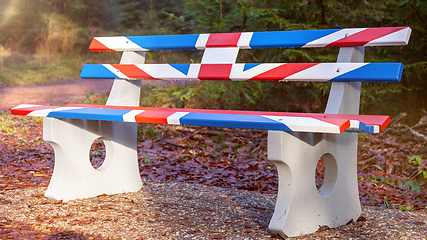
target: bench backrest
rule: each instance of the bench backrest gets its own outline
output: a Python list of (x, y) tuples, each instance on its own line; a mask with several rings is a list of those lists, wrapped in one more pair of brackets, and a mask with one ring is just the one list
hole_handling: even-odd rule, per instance
[[(93, 39), (89, 49), (93, 51), (125, 51), (120, 64), (88, 64), (83, 67), (81, 77), (86, 78), (114, 78), (123, 80), (117, 80), (107, 103), (109, 105), (138, 105), (139, 99), (139, 87), (134, 79), (174, 79), (197, 80), (233, 80), (240, 81), (245, 80), (272, 81), (332, 81), (333, 83), (327, 107), (325, 113), (358, 114), (361, 82), (366, 81), (400, 81), (403, 65), (399, 63), (363, 63), (365, 46), (381, 46), (404, 45), (408, 43), (411, 31), (410, 27), (389, 27), (387, 28), (359, 28), (292, 31), (232, 33), (175, 35), (120, 37), (97, 37)], [(339, 55), (336, 63), (235, 63), (239, 49), (268, 48), (311, 48), (313, 47), (341, 47)], [(143, 64), (145, 60), (145, 51), (155, 51), (158, 50), (205, 50), (200, 64)], [(122, 99), (135, 99), (138, 94), (138, 100), (127, 101)], [(129, 97), (129, 91), (133, 92), (133, 97)]]
[(236, 47), (240, 49), (269, 48), (300, 48), (323, 47), (344, 47), (367, 46), (385, 46), (404, 45), (408, 44), (411, 31), (410, 27), (388, 27), (384, 28), (359, 28), (316, 30), (285, 31), (265, 32), (222, 33), (208, 34), (173, 35), (120, 37), (95, 37), (88, 48), (92, 51), (145, 51), (168, 50), (202, 50), (209, 48)]

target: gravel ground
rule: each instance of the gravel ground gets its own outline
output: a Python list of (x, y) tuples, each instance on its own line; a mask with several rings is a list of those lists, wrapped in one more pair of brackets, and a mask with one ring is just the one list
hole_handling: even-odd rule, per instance
[[(113, 195), (65, 202), (47, 200), (43, 195), (46, 189), (43, 187), (0, 191), (0, 239), (282, 239), (278, 236), (272, 235), (268, 229), (269, 220), (273, 212), (276, 195), (194, 184), (176, 183), (165, 183), (145, 181), (144, 186), (139, 192)], [(411, 212), (385, 208), (364, 206), (362, 214), (358, 221), (333, 229), (323, 229), (313, 234), (291, 239), (427, 239), (427, 214), (420, 212)], [(0, 88), (0, 109), (7, 109), (22, 103), (45, 104), (59, 104), (71, 101), (84, 99), (87, 93), (104, 94), (110, 89), (112, 82), (93, 80), (77, 80), (56, 84)]]
[[(268, 229), (269, 220), (274, 210), (275, 194), (262, 194), (255, 192), (206, 186), (197, 184), (167, 183), (144, 181), (144, 187), (136, 193), (127, 193), (66, 202), (52, 201), (42, 196), (46, 188), (18, 189), (0, 192), (0, 238), (4, 239), (7, 233), (1, 230), (2, 226), (18, 222), (25, 224), (34, 230), (52, 234), (48, 239), (62, 239), (66, 238), (83, 239), (282, 239), (278, 236), (271, 234)], [(314, 234), (297, 237), (290, 239), (427, 239), (427, 215), (420, 212), (411, 212), (375, 207), (363, 207), (362, 215), (359, 220), (335, 229), (323, 229)]]

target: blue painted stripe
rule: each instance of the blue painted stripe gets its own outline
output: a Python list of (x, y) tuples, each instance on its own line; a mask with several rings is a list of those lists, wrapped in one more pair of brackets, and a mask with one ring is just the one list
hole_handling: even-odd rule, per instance
[(95, 120), (114, 121), (123, 122), (123, 115), (131, 111), (132, 110), (112, 109), (90, 108), (83, 108), (79, 109), (75, 109), (65, 110), (53, 111), (48, 114), (47, 117), (64, 118), (78, 119)]
[[(262, 116), (256, 115), (225, 114), (202, 113), (189, 113), (180, 118), (180, 125), (206, 126), (237, 128), (260, 129), (269, 130), (292, 131), (288, 126), (282, 123)], [(112, 121), (123, 122), (123, 116), (132, 110), (118, 109), (85, 108), (78, 108), (80, 109), (58, 110), (54, 110), (47, 115), (47, 117), (64, 118), (93, 120)], [(361, 122), (359, 123), (359, 129), (346, 130), (346, 132), (360, 132), (373, 133), (375, 126), (367, 125)]]
[(82, 78), (96, 78), (111, 79), (118, 78), (118, 76), (116, 75), (101, 64), (85, 64), (82, 69), (80, 76)]
[(195, 113), (188, 113), (188, 114), (180, 118), (180, 124), (183, 125), (208, 126), (218, 127), (241, 128), (258, 129), (273, 130), (292, 131), (289, 127), (284, 124), (261, 116), (253, 115), (245, 115), (223, 114)]
[(374, 130), (374, 126), (371, 126), (367, 125), (364, 129), (354, 130), (356, 129), (350, 129), (343, 131), (346, 132), (362, 133), (375, 133)]
[(374, 133), (374, 131), (375, 127), (371, 125), (367, 125), (364, 123), (359, 121), (359, 128), (357, 129), (349, 129), (344, 131), (347, 132), (357, 132), (361, 133), (359, 132), (368, 133)]
[(254, 32), (251, 40), (249, 44), (250, 48), (299, 48), (310, 42), (333, 33), (343, 29), (328, 29), (326, 30), (315, 30), (293, 31), (289, 31), (267, 32)]
[(245, 62), (243, 71), (245, 71), (257, 66), (261, 64), (262, 63), (246, 63)]
[(403, 64), (399, 63), (369, 63), (369, 64), (341, 75), (330, 80), (330, 81), (335, 82), (345, 81), (348, 82), (354, 82), (359, 81), (364, 82), (368, 81), (373, 82), (400, 82), (403, 70)]
[(362, 132), (369, 133), (374, 133), (374, 126), (369, 125), (365, 125), (364, 129), (362, 129)]
[(185, 35), (169, 35), (147, 36), (131, 36), (127, 37), (127, 38), (141, 47), (151, 50), (196, 50), (195, 46), (198, 38), (200, 34), (189, 34)]
[(365, 132), (370, 129), (369, 128), (365, 123), (359, 121), (359, 130), (363, 132)]
[(185, 75), (187, 76), (188, 75), (189, 67), (190, 69), (190, 64), (168, 64), (171, 66), (181, 72)]

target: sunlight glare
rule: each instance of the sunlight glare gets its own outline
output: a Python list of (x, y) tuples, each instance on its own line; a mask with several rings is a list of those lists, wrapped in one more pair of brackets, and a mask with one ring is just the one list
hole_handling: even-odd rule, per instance
[(5, 9), (1, 15), (0, 16), (0, 28), (7, 24), (12, 17), (18, 16), (18, 6), (21, 1), (17, 1), (15, 0), (9, 2), (4, 9)]

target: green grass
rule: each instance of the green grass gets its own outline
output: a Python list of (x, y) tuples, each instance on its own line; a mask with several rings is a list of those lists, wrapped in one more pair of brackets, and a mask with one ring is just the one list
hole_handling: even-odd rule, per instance
[(78, 75), (78, 67), (80, 64), (81, 58), (77, 57), (73, 58), (66, 58), (48, 59), (32, 55), (14, 54), (9, 56), (4, 63), (2, 74), (0, 81), (0, 85), (16, 85), (39, 84), (59, 81), (65, 79), (76, 78)]
[(11, 115), (10, 113), (6, 112), (4, 113), (0, 113), (0, 136), (1, 134), (8, 135), (19, 135), (21, 139), (26, 139), (26, 134), (35, 126), (39, 126), (42, 122), (42, 118), (38, 118), (38, 117), (33, 118), (25, 116), (19, 116)]
[(66, 55), (46, 56), (42, 54), (30, 54), (14, 53), (9, 56), (3, 58), (0, 68), (0, 86), (15, 85), (36, 85), (62, 81), (63, 80), (78, 79), (79, 77), (82, 66), (87, 63), (119, 62), (120, 56), (116, 53), (106, 53), (102, 54), (94, 53), (89, 53), (85, 55), (74, 53), (70, 53)]

